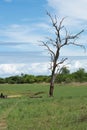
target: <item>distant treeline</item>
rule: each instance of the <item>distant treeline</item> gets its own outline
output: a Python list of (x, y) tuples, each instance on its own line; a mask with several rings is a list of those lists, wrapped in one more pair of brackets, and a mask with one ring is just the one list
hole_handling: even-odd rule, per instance
[[(39, 83), (44, 82), (49, 83), (51, 78), (51, 76), (45, 76), (41, 75), (37, 76), (25, 74), (21, 74), (20, 76), (18, 75), (5, 78), (0, 78), (0, 84), (6, 83), (11, 84), (17, 84), (32, 83)], [(78, 82), (87, 82), (87, 72), (84, 72), (86, 71), (82, 68), (81, 68), (75, 72), (71, 73), (70, 72), (66, 67), (62, 68), (61, 72), (60, 73), (60, 74), (57, 75), (55, 82), (58, 83), (63, 83)]]

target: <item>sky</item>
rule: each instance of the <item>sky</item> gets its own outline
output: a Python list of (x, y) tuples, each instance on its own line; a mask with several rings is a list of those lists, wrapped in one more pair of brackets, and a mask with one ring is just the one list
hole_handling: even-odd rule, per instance
[[(66, 17), (63, 24), (66, 27), (70, 34), (74, 34), (79, 32), (83, 29), (85, 30), (83, 34), (81, 34), (81, 35), (77, 42), (84, 45), (87, 49), (87, 16), (86, 10), (87, 12), (87, 0), (65, 0), (67, 1), (61, 0), (0, 0), (0, 77), (4, 77), (14, 75), (20, 75), (21, 73), (28, 74), (41, 75), (50, 74), (49, 67), (50, 58), (47, 52), (44, 47), (42, 47), (40, 42), (38, 41), (45, 41), (47, 36), (48, 37), (53, 37), (54, 35), (54, 30), (52, 29), (52, 25), (49, 17), (47, 16), (46, 11), (50, 12), (52, 16), (57, 16), (58, 20), (58, 22), (64, 17)], [(87, 52), (83, 52), (85, 51), (79, 47), (69, 46), (65, 47), (61, 50), (61, 56), (67, 56), (69, 60), (67, 61), (69, 69), (72, 71), (74, 71), (80, 68), (85, 68), (87, 71), (87, 62), (86, 60), (87, 56)], [(68, 56), (78, 56), (78, 58), (72, 58)], [(86, 58), (81, 58), (83, 56)]]

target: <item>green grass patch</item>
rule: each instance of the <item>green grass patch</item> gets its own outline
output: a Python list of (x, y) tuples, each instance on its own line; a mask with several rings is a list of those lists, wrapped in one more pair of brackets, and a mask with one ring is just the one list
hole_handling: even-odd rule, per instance
[[(48, 84), (27, 84), (13, 85), (3, 84), (5, 85), (0, 85), (0, 92), (2, 92), (6, 94), (7, 95), (11, 95), (20, 94), (23, 96), (22, 97), (2, 99), (0, 99), (0, 122), (3, 118), (3, 115), (7, 123), (7, 129), (5, 130), (86, 130), (87, 128), (87, 86), (79, 84), (78, 86), (68, 85), (55, 85), (54, 95), (55, 96), (51, 98), (48, 96), (49, 86)], [(41, 98), (36, 98), (36, 96), (41, 96)], [(35, 96), (34, 98), (30, 98), (31, 96)]]

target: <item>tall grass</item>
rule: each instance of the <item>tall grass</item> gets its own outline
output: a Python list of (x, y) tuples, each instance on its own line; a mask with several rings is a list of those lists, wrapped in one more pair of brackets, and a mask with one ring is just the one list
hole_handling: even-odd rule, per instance
[[(57, 85), (55, 86), (54, 97), (52, 98), (51, 99), (48, 95), (49, 85), (47, 84), (33, 84), (27, 85), (29, 84), (26, 84), (22, 85), (0, 85), (0, 91), (1, 91), (6, 94), (10, 95), (15, 94), (21, 94), (22, 96), (21, 98), (1, 99), (0, 100), (0, 118), (1, 120), (4, 114), (6, 115), (7, 126), (7, 130), (86, 130), (87, 128), (87, 87), (83, 85), (76, 86), (70, 85)], [(39, 93), (39, 95), (34, 95), (39, 92), (45, 92), (43, 93)], [(39, 98), (40, 95), (43, 98)], [(33, 98), (29, 98), (32, 96), (33, 96)]]

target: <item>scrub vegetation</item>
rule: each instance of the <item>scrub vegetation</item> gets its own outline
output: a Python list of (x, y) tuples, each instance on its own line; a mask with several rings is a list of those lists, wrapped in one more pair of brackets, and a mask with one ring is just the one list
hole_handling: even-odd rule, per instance
[[(0, 78), (0, 84), (6, 84), (4, 83), (13, 84), (18, 84), (33, 83), (43, 83), (41, 82), (49, 83), (51, 79), (51, 78), (50, 74), (49, 76), (45, 75), (41, 75), (37, 76), (25, 74), (20, 74), (22, 75), (18, 75), (4, 78)], [(83, 68), (79, 68), (76, 72), (70, 73), (69, 69), (65, 67), (63, 67), (58, 75), (56, 76), (55, 83), (65, 83), (80, 82), (87, 82), (87, 73)]]

